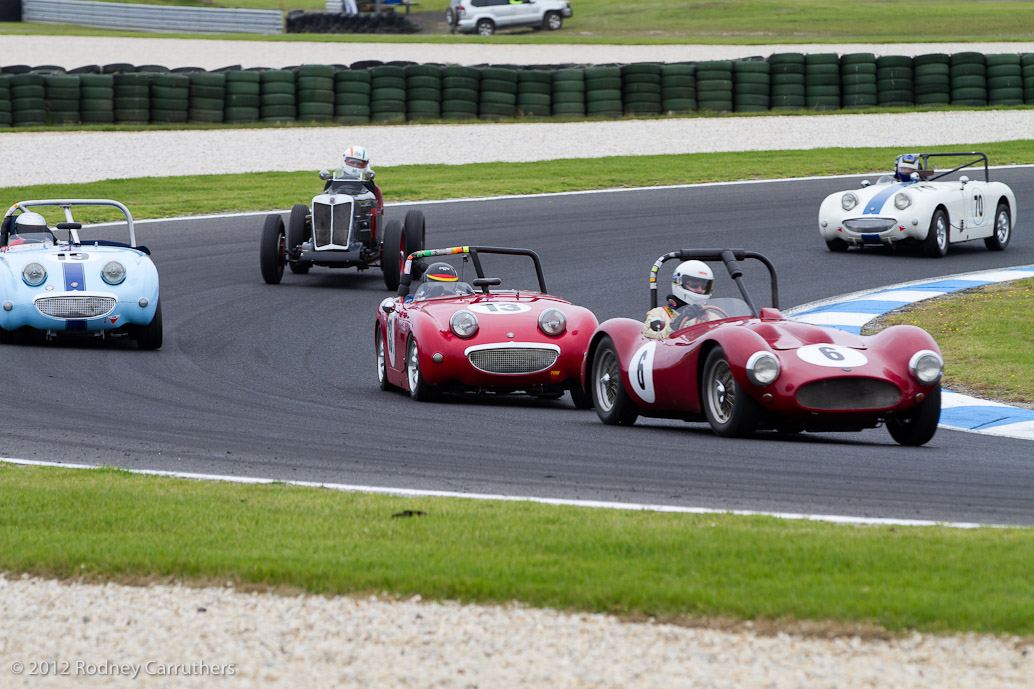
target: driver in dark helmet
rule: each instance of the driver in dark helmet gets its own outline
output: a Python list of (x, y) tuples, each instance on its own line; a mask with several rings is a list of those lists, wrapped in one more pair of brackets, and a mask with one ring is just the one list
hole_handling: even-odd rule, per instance
[(463, 296), (473, 294), (473, 289), (465, 282), (461, 282), (455, 268), (447, 262), (436, 262), (429, 265), (423, 272), (422, 282), (415, 295), (415, 299), (421, 299), (451, 296)]

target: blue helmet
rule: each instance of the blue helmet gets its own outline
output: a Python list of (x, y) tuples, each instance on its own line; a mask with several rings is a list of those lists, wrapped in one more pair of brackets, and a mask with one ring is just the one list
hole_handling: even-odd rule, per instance
[(911, 174), (922, 169), (922, 162), (921, 157), (917, 154), (902, 154), (897, 157), (895, 164), (895, 176), (901, 181), (911, 181)]

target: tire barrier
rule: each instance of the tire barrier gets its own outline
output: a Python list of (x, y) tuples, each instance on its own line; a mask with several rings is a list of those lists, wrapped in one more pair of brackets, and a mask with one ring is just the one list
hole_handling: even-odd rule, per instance
[(285, 17), (285, 33), (359, 34), (407, 34), (420, 32), (420, 27), (401, 14), (393, 13), (358, 15), (351, 15), (342, 13), (308, 12), (301, 10), (290, 10)]
[(0, 127), (74, 126), (80, 124), (276, 123), (305, 122), (351, 124), (477, 119), (492, 120), (552, 117), (569, 119), (680, 115), (698, 112), (741, 113), (792, 110), (819, 110), (953, 106), (998, 108), (1034, 104), (1034, 53), (985, 55), (974, 52), (920, 56), (818, 53), (779, 53), (766, 58), (688, 63), (640, 63), (621, 65), (493, 65), (469, 66), (366, 61), (346, 65), (304, 65), (282, 69), (226, 67), (211, 71), (190, 67), (170, 69), (160, 65), (87, 65), (69, 70), (51, 65), (8, 65), (0, 68)]

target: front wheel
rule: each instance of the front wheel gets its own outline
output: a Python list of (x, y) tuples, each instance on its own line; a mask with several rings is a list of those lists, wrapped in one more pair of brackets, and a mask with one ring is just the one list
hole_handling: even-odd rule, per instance
[(156, 303), (155, 314), (150, 323), (140, 327), (136, 338), (139, 349), (144, 350), (155, 350), (160, 348), (163, 343), (163, 332), (161, 302), (160, 297)]
[(386, 358), (385, 345), (380, 324), (377, 324), (375, 338), (375, 347), (376, 357), (377, 375), (379, 386), (382, 391), (389, 391), (396, 387), (388, 382), (386, 367)]
[(715, 347), (709, 353), (705, 361), (701, 383), (702, 403), (706, 417), (714, 432), (720, 437), (744, 437), (750, 435), (756, 427), (760, 410), (758, 403), (751, 398), (735, 380), (728, 362), (721, 347)]
[(941, 391), (939, 387), (933, 390), (920, 404), (903, 414), (887, 419), (886, 426), (891, 436), (897, 443), (907, 446), (922, 446), (933, 438), (938, 425), (941, 408)]
[(495, 25), (491, 20), (485, 19), (477, 21), (476, 28), (477, 34), (483, 36), (489, 36), (493, 34), (495, 30)]
[(839, 238), (835, 238), (826, 240), (826, 244), (829, 251), (836, 253), (846, 252), (849, 247), (848, 243), (844, 240)]
[(593, 359), (591, 384), (592, 400), (600, 420), (607, 425), (633, 425), (640, 414), (638, 407), (628, 394), (622, 382), (619, 360), (614, 343), (608, 336), (600, 342)]
[(550, 12), (546, 14), (542, 25), (548, 30), (553, 31), (559, 30), (562, 26), (563, 22), (562, 17), (558, 12)]
[(946, 255), (949, 241), (949, 220), (947, 215), (943, 210), (939, 209), (934, 212), (927, 235), (923, 242), (923, 249), (926, 256), (935, 258), (939, 258)]
[(417, 401), (431, 401), (435, 396), (435, 391), (424, 379), (420, 369), (418, 344), (415, 339), (411, 337), (407, 348), (406, 367), (408, 384), (411, 397)]
[(985, 245), (989, 250), (996, 251), (1004, 250), (1008, 246), (1011, 236), (1011, 216), (1009, 208), (1005, 203), (999, 203), (996, 212), (995, 219), (994, 234), (990, 237), (984, 239)]
[(583, 410), (587, 410), (593, 408), (593, 397), (591, 391), (587, 391), (581, 388), (581, 386), (577, 384), (569, 390), (575, 408)]
[(283, 219), (277, 214), (270, 214), (265, 218), (260, 247), (260, 266), (262, 277), (267, 284), (279, 284), (282, 279), (285, 263), (285, 248), (286, 244)]

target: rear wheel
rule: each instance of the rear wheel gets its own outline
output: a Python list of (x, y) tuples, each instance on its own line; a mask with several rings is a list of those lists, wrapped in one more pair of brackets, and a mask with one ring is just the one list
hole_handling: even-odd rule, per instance
[(403, 224), (406, 243), (405, 244), (405, 253), (408, 255), (416, 251), (423, 249), (425, 244), (425, 219), (422, 211), (416, 210), (410, 210), (406, 214)]
[(939, 387), (933, 390), (920, 404), (903, 414), (887, 419), (886, 426), (893, 439), (901, 445), (910, 446), (920, 446), (930, 441), (936, 432), (941, 409), (941, 391)]
[(398, 290), (401, 272), (405, 262), (405, 239), (402, 224), (397, 220), (391, 220), (386, 224), (382, 248), (381, 266), (385, 285), (390, 290)]
[(477, 21), (476, 28), (477, 35), (487, 36), (492, 35), (495, 30), (495, 25), (491, 20), (485, 19)]
[(633, 425), (639, 414), (639, 410), (626, 391), (622, 382), (620, 366), (615, 345), (609, 337), (605, 337), (600, 343), (593, 358), (591, 385), (592, 400), (598, 415), (602, 422), (608, 425)]
[(1011, 236), (1011, 216), (1010, 211), (1007, 205), (1003, 203), (999, 203), (996, 212), (995, 219), (994, 234), (990, 237), (984, 239), (985, 245), (989, 250), (996, 251), (1004, 250), (1008, 246)]
[(760, 411), (759, 406), (737, 383), (721, 347), (715, 347), (709, 353), (705, 361), (701, 385), (702, 401), (705, 414), (709, 423), (716, 434), (723, 437), (742, 437), (750, 435), (755, 429)]
[(283, 275), (285, 262), (285, 248), (286, 242), (283, 222), (279, 214), (271, 214), (266, 217), (263, 229), (260, 248), (260, 266), (262, 277), (267, 284), (280, 284)]
[(927, 236), (923, 242), (923, 249), (926, 256), (937, 258), (945, 256), (947, 252), (948, 244), (949, 221), (946, 213), (943, 210), (939, 209), (934, 212), (928, 232)]
[(419, 362), (419, 348), (415, 338), (410, 337), (408, 346), (407, 346), (406, 369), (410, 395), (414, 400), (421, 401), (431, 401), (435, 396), (435, 392), (431, 386), (427, 384), (422, 375)]
[(161, 302), (160, 297), (156, 303), (155, 315), (147, 325), (141, 326), (137, 334), (137, 341), (139, 349), (144, 350), (155, 350), (161, 348), (163, 341), (163, 332)]

